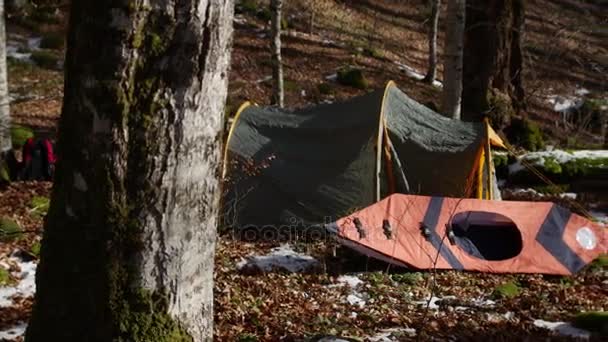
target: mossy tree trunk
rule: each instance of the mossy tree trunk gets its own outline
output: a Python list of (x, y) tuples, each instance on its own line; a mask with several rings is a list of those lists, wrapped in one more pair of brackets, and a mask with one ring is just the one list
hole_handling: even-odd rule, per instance
[(428, 40), (429, 46), (429, 50), (428, 67), (426, 75), (424, 79), (425, 82), (432, 84), (436, 77), (437, 61), (437, 41), (439, 18), (440, 8), (441, 4), (441, 0), (430, 0), (431, 10), (431, 16), (429, 24)]
[(449, 117), (456, 119), (461, 119), (461, 103), (463, 76), (463, 42), (465, 22), (465, 0), (447, 0), (447, 13), (446, 22), (444, 69), (442, 103), (442, 113)]
[(31, 320), (26, 335), (26, 341), (206, 341), (212, 339), (213, 263), (217, 216), (221, 137), (232, 31), (233, 0), (98, 0), (94, 1), (72, 1), (66, 65), (65, 98), (59, 127), (58, 162), (50, 209), (46, 219), (40, 262), (36, 278), (37, 291)]
[(0, 0), (0, 158), (6, 151), (10, 150), (11, 146), (10, 123), (11, 123), (9, 105), (10, 100), (8, 91), (7, 72), (7, 68), (6, 45), (7, 41), (5, 27), (5, 7), (4, 0)]
[(280, 107), (284, 107), (284, 89), (283, 70), (281, 48), (281, 32), (282, 12), (283, 0), (271, 0), (270, 3), (272, 15), (271, 26), (272, 42), (271, 46), (272, 52), (272, 69), (273, 83), (272, 104), (278, 105)]
[(511, 115), (525, 109), (524, 94), (524, 88), (522, 76), (523, 63), (522, 54), (522, 36), (524, 28), (524, 0), (467, 0), (464, 59), (463, 119), (471, 121), (481, 120), (485, 116), (489, 116), (498, 128), (504, 127), (509, 121)]

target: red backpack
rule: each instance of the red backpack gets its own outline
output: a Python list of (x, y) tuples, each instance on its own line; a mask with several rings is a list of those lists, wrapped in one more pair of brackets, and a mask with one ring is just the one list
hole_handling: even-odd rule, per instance
[(24, 144), (22, 150), (22, 165), (19, 178), (22, 180), (44, 180), (48, 181), (52, 180), (56, 161), (56, 157), (53, 151), (53, 146), (49, 139), (39, 139), (29, 138)]

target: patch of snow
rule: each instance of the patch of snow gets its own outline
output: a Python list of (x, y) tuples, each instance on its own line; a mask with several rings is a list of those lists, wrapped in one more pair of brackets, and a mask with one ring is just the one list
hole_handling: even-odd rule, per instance
[(14, 340), (24, 335), (27, 327), (27, 323), (19, 323), (18, 325), (14, 326), (11, 327), (5, 330), (0, 330), (0, 341), (10, 340)]
[(233, 19), (233, 22), (237, 24), (243, 25), (247, 23), (247, 19), (241, 15), (235, 15)]
[(304, 97), (306, 96), (306, 91), (305, 90), (301, 90), (301, 96)]
[(431, 298), (429, 303), (429, 298), (423, 299), (425, 300), (415, 301), (414, 304), (422, 305), (426, 307), (428, 305), (430, 309), (435, 310), (439, 309), (440, 306), (437, 304), (439, 303), (443, 300), (453, 300), (457, 298), (454, 296), (446, 296), (442, 298), (441, 298), (434, 296)]
[(608, 225), (608, 213), (598, 211), (594, 210), (590, 210), (589, 212), (591, 216), (601, 223), (606, 224)]
[(332, 336), (326, 336), (318, 340), (316, 341), (318, 342), (349, 342), (349, 341), (338, 337)]
[(577, 198), (577, 194), (575, 193), (565, 192), (567, 193), (562, 193), (558, 195), (562, 198), (575, 199)]
[(263, 78), (255, 81), (255, 83), (262, 83), (272, 80), (272, 76), (267, 76)]
[(358, 307), (363, 308), (366, 304), (367, 299), (367, 295), (363, 293), (355, 292), (353, 292), (347, 296), (346, 301), (347, 302), (351, 305), (356, 306), (360, 306)]
[(590, 94), (590, 91), (588, 89), (584, 88), (579, 88), (575, 90), (575, 94), (580, 96), (584, 96)]
[[(400, 70), (404, 71), (407, 76), (415, 79), (419, 81), (423, 80), (426, 77), (415, 69), (398, 61), (393, 62), (398, 66)], [(439, 80), (434, 80), (433, 82), (433, 86), (437, 87), (442, 88), (443, 86), (442, 82), (438, 81)]]
[(32, 50), (35, 50), (40, 49), (40, 46), (42, 39), (41, 37), (32, 37), (34, 38), (29, 38), (27, 41), (27, 47)]
[(7, 57), (13, 58), (21, 61), (30, 62), (31, 60), (31, 53), (25, 53), (19, 52), (20, 48), (21, 47), (14, 42), (10, 40), (7, 44), (7, 49), (6, 51)]
[(9, 307), (13, 305), (13, 296), (28, 297), (34, 296), (35, 290), (35, 276), (37, 264), (32, 261), (24, 262), (20, 259), (15, 257), (10, 257), (9, 260), (13, 263), (17, 263), (21, 271), (13, 274), (18, 280), (18, 285), (11, 287), (0, 287), (0, 308), (5, 307)]
[(336, 73), (329, 75), (325, 77), (326, 80), (335, 81), (336, 81), (338, 76), (337, 73)]
[(580, 97), (576, 96), (567, 96), (551, 95), (547, 97), (547, 102), (553, 105), (553, 110), (557, 112), (567, 112), (580, 107), (583, 101)]
[(332, 40), (327, 39), (323, 39), (322, 42), (323, 45), (332, 46), (336, 46), (336, 42)]
[(527, 195), (539, 197), (543, 197), (545, 195), (531, 188), (524, 189), (522, 188), (516, 188), (514, 189), (510, 189), (510, 191), (512, 194), (523, 195)]
[(413, 328), (391, 328), (382, 330), (377, 334), (373, 336), (366, 338), (367, 341), (374, 342), (390, 342), (401, 341), (404, 336), (412, 337), (416, 336), (416, 330)]
[[(526, 161), (531, 164), (539, 166), (544, 164), (546, 158), (550, 158), (560, 164), (564, 164), (570, 161), (581, 159), (599, 159), (608, 158), (608, 150), (580, 150), (574, 151), (553, 150), (549, 151), (530, 152), (518, 157), (516, 162), (510, 165), (509, 166), (509, 173), (514, 174), (526, 168), (522, 165), (522, 160)], [(601, 166), (608, 168), (608, 165)]]
[(237, 268), (240, 270), (244, 268), (249, 268), (258, 269), (265, 272), (275, 269), (282, 269), (292, 273), (301, 272), (312, 268), (319, 264), (318, 262), (314, 257), (296, 252), (292, 248), (290, 245), (286, 244), (271, 250), (271, 251), (268, 255), (248, 257), (248, 260), (242, 260), (237, 263)]
[(544, 328), (552, 331), (558, 334), (562, 335), (576, 338), (589, 339), (590, 335), (590, 332), (582, 329), (577, 328), (573, 326), (569, 323), (563, 322), (551, 322), (538, 319), (533, 322), (536, 327)]
[(515, 317), (515, 313), (510, 311), (506, 312), (503, 316), (505, 319), (509, 320), (513, 320)]
[(496, 304), (496, 302), (492, 300), (488, 299), (477, 298), (479, 299), (475, 299), (471, 302), (473, 306), (477, 307), (486, 308), (491, 308), (495, 306)]
[(350, 275), (343, 275), (339, 277), (338, 276), (337, 281), (339, 284), (348, 286), (352, 288), (356, 288), (356, 287), (364, 282), (361, 279), (356, 276)]

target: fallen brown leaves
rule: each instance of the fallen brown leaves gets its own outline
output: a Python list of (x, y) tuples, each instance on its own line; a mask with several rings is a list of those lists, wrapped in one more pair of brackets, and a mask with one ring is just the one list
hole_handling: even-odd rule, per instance
[[(300, 242), (292, 243), (299, 250), (314, 256), (324, 265), (324, 271), (311, 274), (295, 274), (276, 272), (247, 275), (237, 270), (236, 264), (247, 256), (267, 254), (279, 242), (243, 242), (226, 235), (219, 238), (216, 250), (215, 299), (215, 338), (220, 341), (259, 341), (296, 340), (322, 335), (350, 336), (364, 339), (386, 328), (403, 327), (416, 328), (421, 340), (439, 339), (508, 341), (512, 340), (563, 339), (532, 325), (533, 319), (568, 320), (575, 312), (608, 309), (608, 278), (606, 270), (586, 270), (573, 277), (561, 277), (537, 275), (499, 275), (448, 271), (436, 273), (436, 297), (456, 296), (457, 301), (439, 302), (439, 310), (430, 310), (424, 322), (425, 306), (415, 303), (429, 297), (432, 274), (427, 272), (408, 272), (402, 269), (392, 269), (386, 274), (386, 266), (372, 268), (365, 259), (339, 247), (334, 258), (325, 242), (306, 243)], [(27, 182), (14, 184), (0, 192), (0, 214), (14, 218), (27, 230), (41, 231), (42, 219), (29, 213), (29, 204), (33, 196), (49, 196), (50, 183)], [(32, 298), (20, 298), (13, 307), (0, 309), (0, 330), (10, 327), (29, 318)], [(521, 292), (511, 299), (494, 299), (496, 303), (492, 309), (480, 309), (465, 304), (478, 299), (490, 299), (495, 288), (506, 282), (518, 282)], [(26, 250), (40, 238), (39, 234), (27, 234), (19, 241), (0, 244), (0, 255), (6, 256), (17, 248)], [(363, 281), (355, 290), (338, 281), (338, 275), (353, 271)], [(349, 304), (346, 298), (356, 292), (362, 294), (366, 303), (362, 306)], [(402, 340), (410, 340), (414, 337), (402, 336)], [(509, 312), (512, 318), (504, 318)]]

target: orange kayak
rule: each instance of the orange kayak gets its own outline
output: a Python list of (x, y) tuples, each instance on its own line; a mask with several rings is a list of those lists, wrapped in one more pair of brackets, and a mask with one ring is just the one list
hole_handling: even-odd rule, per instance
[(341, 243), (369, 256), (384, 260), (393, 264), (421, 269), (451, 269), (497, 273), (535, 273), (567, 275), (576, 273), (598, 256), (607, 252), (606, 228), (571, 212), (561, 206), (548, 202), (495, 201), (393, 194), (383, 200), (343, 218), (326, 227), (338, 237)]

